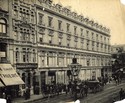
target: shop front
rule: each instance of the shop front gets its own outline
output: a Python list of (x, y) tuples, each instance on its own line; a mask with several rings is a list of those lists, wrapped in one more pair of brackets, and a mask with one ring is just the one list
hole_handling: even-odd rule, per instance
[(48, 84), (52, 84), (52, 83), (56, 84), (56, 71), (52, 70), (50, 71), (48, 71)]
[(20, 77), (16, 71), (12, 66), (11, 64), (3, 63), (1, 63), (0, 66), (0, 79), (3, 84), (4, 85), (6, 86), (2, 88), (2, 94), (4, 91), (6, 95), (11, 95), (13, 98), (18, 96), (19, 90), (20, 90), (19, 86), (22, 85), (24, 85), (24, 83), (22, 79)]
[(39, 75), (37, 70), (38, 64), (36, 63), (16, 63), (16, 68), (18, 72), (25, 84), (26, 85), (22, 86), (22, 91), (24, 91), (26, 87), (30, 88), (30, 92), (31, 94), (35, 94), (35, 88), (38, 88), (39, 86)]
[(58, 84), (65, 84), (65, 71), (57, 71), (56, 73), (57, 79), (56, 80)]

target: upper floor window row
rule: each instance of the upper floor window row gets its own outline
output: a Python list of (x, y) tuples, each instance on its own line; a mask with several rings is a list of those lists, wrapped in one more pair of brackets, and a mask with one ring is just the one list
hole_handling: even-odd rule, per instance
[(18, 6), (18, 5), (13, 5), (14, 12), (15, 11), (20, 11), (20, 13), (25, 13), (23, 14), (34, 16), (34, 13), (36, 13), (32, 10), (28, 9), (24, 7), (19, 6), (21, 7)]
[[(48, 19), (47, 24), (48, 22), (48, 27), (55, 28), (53, 27), (56, 22), (57, 24), (57, 29), (63, 31), (64, 29), (63, 30), (63, 25), (65, 25), (65, 31), (71, 33), (72, 25), (74, 30), (73, 31), (74, 35), (78, 35), (79, 31), (81, 33), (79, 34), (82, 38), (84, 36), (84, 32), (87, 38), (91, 37), (91, 38), (96, 40), (100, 39), (101, 41), (102, 37), (102, 35), (99, 39), (99, 35), (94, 33), (94, 32), (89, 30), (85, 30), (85, 29), (81, 27), (77, 28), (79, 27), (75, 25), (76, 26), (74, 26), (69, 23), (63, 24), (63, 21), (61, 20), (57, 20), (59, 21), (55, 22), (53, 17), (49, 16), (48, 15), (47, 21)], [(40, 13), (38, 13), (38, 14), (39, 24), (42, 25), (44, 25), (45, 27), (44, 14)]]

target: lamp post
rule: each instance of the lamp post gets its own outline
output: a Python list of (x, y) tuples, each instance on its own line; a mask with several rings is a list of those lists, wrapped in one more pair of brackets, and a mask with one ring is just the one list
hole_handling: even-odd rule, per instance
[(74, 87), (73, 89), (72, 87), (73, 91), (72, 91), (74, 94), (74, 99), (77, 100), (77, 85), (78, 75), (80, 71), (82, 64), (81, 66), (78, 62), (77, 64), (77, 59), (75, 57), (72, 59), (72, 63), (68, 65), (69, 68), (71, 72), (71, 82), (73, 83), (74, 82), (73, 88)]

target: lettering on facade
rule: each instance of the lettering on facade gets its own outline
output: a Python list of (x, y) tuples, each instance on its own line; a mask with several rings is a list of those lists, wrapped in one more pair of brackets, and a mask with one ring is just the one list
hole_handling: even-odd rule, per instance
[(3, 78), (13, 78), (18, 77), (17, 73), (13, 73), (15, 74), (0, 74), (0, 77)]
[(38, 64), (36, 63), (17, 63), (16, 66), (17, 69), (36, 69), (38, 66)]

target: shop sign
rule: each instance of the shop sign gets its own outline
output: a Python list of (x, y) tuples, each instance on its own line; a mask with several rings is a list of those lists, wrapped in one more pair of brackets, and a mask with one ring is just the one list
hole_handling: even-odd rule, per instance
[(0, 57), (5, 57), (5, 52), (0, 52)]
[(16, 68), (19, 69), (36, 69), (38, 66), (38, 64), (36, 63), (16, 63)]
[(0, 64), (0, 78), (4, 83), (4, 84), (8, 86), (11, 85), (15, 85), (24, 84), (24, 83), (20, 77), (17, 73), (15, 69), (13, 68), (11, 64)]

